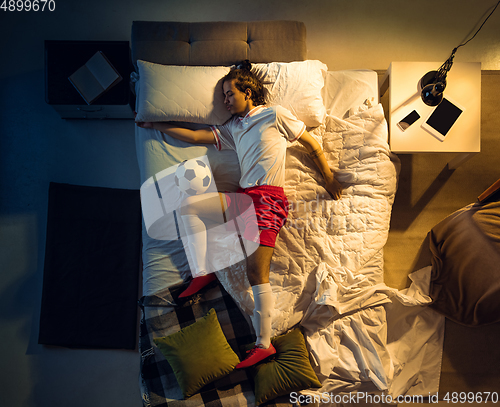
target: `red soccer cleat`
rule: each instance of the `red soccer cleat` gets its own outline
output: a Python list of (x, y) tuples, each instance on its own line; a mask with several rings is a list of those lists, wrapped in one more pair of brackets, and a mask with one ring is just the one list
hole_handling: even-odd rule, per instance
[(234, 368), (238, 369), (246, 368), (254, 365), (271, 356), (277, 352), (271, 343), (269, 348), (261, 348), (257, 346), (247, 352), (248, 356)]
[(215, 273), (209, 273), (209, 274), (198, 277), (193, 278), (187, 289), (180, 294), (178, 298), (183, 298), (191, 296), (216, 279)]

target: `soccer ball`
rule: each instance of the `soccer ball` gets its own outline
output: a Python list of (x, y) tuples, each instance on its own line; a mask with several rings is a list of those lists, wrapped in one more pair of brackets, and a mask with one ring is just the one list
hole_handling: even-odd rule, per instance
[(204, 193), (208, 188), (211, 182), (211, 171), (209, 166), (204, 162), (198, 159), (189, 159), (191, 160), (186, 160), (179, 165), (175, 172), (174, 181), (177, 187), (183, 192), (191, 196)]

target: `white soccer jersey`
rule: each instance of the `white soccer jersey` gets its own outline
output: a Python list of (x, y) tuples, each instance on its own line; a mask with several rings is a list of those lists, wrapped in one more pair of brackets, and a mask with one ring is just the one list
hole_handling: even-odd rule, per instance
[(287, 141), (296, 141), (306, 129), (305, 124), (297, 119), (289, 110), (280, 106), (257, 106), (244, 117), (234, 116), (223, 125), (211, 126), (216, 140), (216, 146), (217, 150), (232, 149), (236, 151), (240, 165), (241, 171), (240, 187), (245, 188), (261, 185), (284, 186), (285, 178), (285, 164)]

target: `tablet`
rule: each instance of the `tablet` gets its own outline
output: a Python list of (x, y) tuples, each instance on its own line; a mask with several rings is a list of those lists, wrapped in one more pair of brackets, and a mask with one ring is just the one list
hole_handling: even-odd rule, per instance
[(423, 128), (439, 140), (443, 142), (452, 127), (463, 113), (465, 109), (454, 101), (452, 101), (448, 98), (443, 98), (442, 102), (434, 109), (427, 119), (427, 120), (422, 123), (422, 128)]

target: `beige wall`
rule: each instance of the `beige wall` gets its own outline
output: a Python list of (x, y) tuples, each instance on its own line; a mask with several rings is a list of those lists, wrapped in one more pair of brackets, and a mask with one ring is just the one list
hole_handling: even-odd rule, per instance
[[(378, 70), (386, 69), (392, 60), (443, 61), (450, 55), (452, 49), (466, 39), (476, 30), (488, 11), (492, 9), (497, 0), (380, 0), (289, 0), (285, 1), (259, 0), (248, 1), (230, 0), (90, 0), (86, 1), (66, 0), (56, 0), (56, 11), (52, 13), (12, 13), (2, 23), (2, 40), (18, 46), (7, 46), (3, 52), (21, 64), (23, 70), (43, 69), (43, 39), (97, 39), (122, 40), (130, 38), (130, 27), (133, 20), (207, 21), (230, 20), (238, 21), (283, 19), (305, 21), (308, 33), (309, 58), (323, 60), (331, 70), (368, 68)], [(456, 61), (480, 61), (484, 70), (500, 69), (500, 6), (475, 39), (457, 52)], [(0, 76), (9, 75), (9, 67), (0, 67)]]

